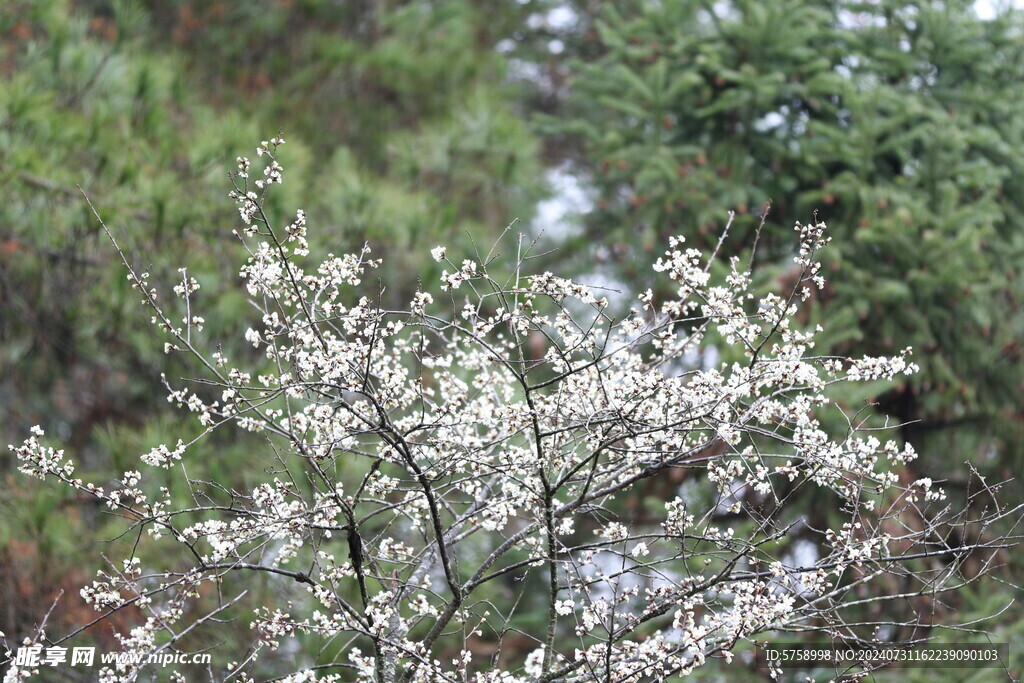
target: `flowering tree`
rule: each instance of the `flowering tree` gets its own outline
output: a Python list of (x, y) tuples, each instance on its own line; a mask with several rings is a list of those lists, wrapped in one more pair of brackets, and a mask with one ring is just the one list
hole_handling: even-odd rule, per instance
[[(653, 267), (676, 284), (676, 297), (656, 304), (649, 290), (625, 319), (613, 319), (608, 301), (586, 286), (548, 274), (525, 274), (531, 253), (521, 237), (505, 274), (495, 254), (463, 259), (438, 246), (430, 253), (447, 267), (438, 286), (417, 292), (406, 310), (385, 310), (356, 289), (377, 262), (364, 250), (308, 266), (307, 220), (302, 210), (284, 227), (265, 212), (265, 199), (282, 177), (277, 137), (256, 150), (266, 161), (262, 179), (251, 181), (249, 159), (239, 158), (232, 197), (239, 207), (248, 259), (240, 272), (259, 316), (245, 338), (265, 355), (255, 367), (239, 367), (202, 334), (204, 319), (193, 306), (200, 284), (183, 269), (172, 306), (122, 254), (130, 278), (167, 339), (164, 351), (194, 355), (205, 374), (179, 386), (165, 377), (169, 399), (192, 413), (207, 433), (230, 426), (265, 436), (266, 449), (252, 469), (266, 480), (246, 493), (188, 479), (185, 465), (194, 442), (158, 446), (141, 456), (142, 470), (173, 470), (193, 492), (194, 506), (175, 507), (168, 487), (149, 486), (142, 471), (129, 471), (111, 488), (82, 481), (64, 452), (43, 444), (41, 428), (15, 449), (23, 474), (61, 482), (100, 499), (156, 542), (185, 548), (188, 565), (146, 567), (133, 555), (99, 576), (81, 595), (105, 618), (132, 604), (149, 618), (118, 637), (126, 653), (177, 652), (183, 635), (227, 617), (242, 594), (223, 592), (259, 572), (280, 577), (279, 602), (257, 610), (248, 660), (227, 664), (220, 678), (250, 681), (257, 657), (294, 638), (334, 644), (281, 680), (436, 681), (641, 681), (683, 676), (717, 658), (730, 662), (737, 646), (774, 631), (822, 631), (832, 638), (866, 639), (902, 620), (873, 618), (865, 606), (955, 591), (984, 572), (962, 576), (958, 558), (980, 553), (986, 563), (1007, 541), (985, 537), (984, 527), (1011, 512), (994, 501), (992, 487), (981, 486), (968, 497), (968, 511), (956, 513), (930, 479), (901, 480), (913, 449), (878, 439), (859, 417), (848, 417), (826, 397), (831, 385), (912, 374), (908, 350), (893, 358), (812, 357), (816, 330), (801, 330), (796, 318), (800, 302), (823, 284), (815, 254), (825, 243), (824, 224), (798, 225), (800, 282), (791, 292), (754, 297), (749, 269), (733, 258), (730, 272), (718, 282), (708, 259), (676, 237)], [(803, 490), (823, 490), (846, 521), (837, 529), (812, 529), (791, 503)], [(743, 360), (706, 368), (694, 353), (709, 336)], [(849, 427), (837, 437), (824, 433), (819, 413), (834, 410)], [(672, 494), (652, 507), (647, 487), (653, 480), (673, 481)], [(109, 680), (135, 680), (140, 666), (123, 663), (102, 673)], [(785, 540), (796, 532), (816, 540), (815, 553), (796, 553)], [(218, 586), (220, 601), (193, 617), (209, 586)], [(12, 666), (5, 681), (28, 679), (32, 671)], [(942, 530), (960, 524), (956, 545)]]

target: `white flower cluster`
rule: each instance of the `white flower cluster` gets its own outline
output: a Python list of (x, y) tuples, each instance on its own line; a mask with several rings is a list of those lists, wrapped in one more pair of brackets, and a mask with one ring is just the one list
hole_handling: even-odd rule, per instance
[(39, 438), (45, 435), (44, 430), (37, 425), (31, 428), (32, 435), (17, 447), (9, 444), (8, 448), (13, 451), (20, 462), (19, 472), (40, 479), (45, 479), (47, 475), (56, 473), (67, 479), (71, 478), (75, 471), (75, 466), (70, 460), (66, 460), (64, 456), (64, 450), (44, 446), (39, 442)]
[(196, 291), (201, 287), (194, 277), (187, 277), (187, 268), (180, 268), (179, 270), (182, 274), (182, 282), (172, 288), (175, 294), (182, 298), (186, 298)]
[(442, 284), (440, 289), (443, 291), (459, 289), (463, 282), (473, 279), (477, 273), (477, 262), (465, 258), (460, 269), (454, 273), (450, 273), (446, 270), (442, 271), (441, 280)]

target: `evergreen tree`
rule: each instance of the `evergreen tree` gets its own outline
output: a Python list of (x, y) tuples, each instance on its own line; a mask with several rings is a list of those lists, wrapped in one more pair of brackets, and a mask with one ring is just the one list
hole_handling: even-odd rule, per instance
[[(274, 201), (308, 210), (315, 247), (343, 254), (369, 241), (375, 256), (388, 256), (386, 301), (404, 301), (417, 285), (419, 255), (441, 241), (471, 250), (474, 242), (485, 248), (514, 217), (527, 218), (540, 193), (536, 138), (516, 112), (516, 89), (504, 85), (504, 62), (492, 47), (527, 8), (504, 11), (457, 0), (433, 3), (225, 2), (159, 2), (43, 0), (0, 5), (0, 174), (5, 184), (0, 213), (0, 440), (4, 446), (36, 421), (59, 433), (95, 477), (132, 467), (144, 442), (169, 438), (173, 425), (159, 380), (163, 364), (171, 380), (187, 373), (154, 348), (153, 332), (136, 323), (138, 296), (119, 273), (77, 186), (88, 193), (129, 255), (146, 254), (144, 267), (156, 283), (173, 284), (186, 260), (196, 278), (232, 272), (239, 245), (221, 230), (234, 219), (224, 202), (227, 160), (254, 153), (253, 142), (282, 128), (290, 151), (288, 169), (309, 182), (281, 186)], [(0, 631), (20, 633), (50, 605), (60, 590), (73, 597), (93, 568), (76, 560), (74, 546), (110, 535), (92, 506), (18, 486), (0, 506), (5, 522), (0, 538), (0, 597)], [(228, 277), (222, 287), (203, 289), (209, 311), (202, 334), (223, 342), (226, 355), (244, 357), (259, 353), (229, 341), (239, 335), (227, 322), (250, 306), (244, 286)], [(246, 440), (214, 435), (209, 456), (190, 475), (232, 488), (248, 479)], [(379, 293), (376, 280), (364, 284), (374, 301)], [(7, 477), (13, 463), (5, 456), (0, 465)]]
[(705, 2), (670, 0), (609, 4), (595, 17), (578, 8), (583, 23), (568, 108), (549, 127), (581, 146), (580, 164), (600, 193), (597, 209), (586, 218), (585, 241), (597, 234), (615, 234), (620, 248), (596, 254), (632, 273), (632, 263), (680, 232), (701, 246), (713, 246), (730, 210), (736, 212), (737, 241), (751, 243), (765, 205), (772, 202), (761, 244), (777, 257), (786, 256), (780, 235), (817, 214), (828, 222), (835, 240), (826, 261), (834, 287), (819, 298), (818, 316), (827, 316), (836, 334), (826, 342), (835, 350), (882, 354), (913, 345), (923, 373), (880, 397), (883, 410), (909, 423), (903, 433), (920, 447), (935, 436), (934, 450), (958, 461), (996, 446), (1019, 460), (1021, 373), (1022, 293), (1019, 275), (1024, 237), (1024, 176), (1017, 151), (1024, 141), (1022, 13), (1008, 10), (991, 20), (980, 20), (969, 0), (871, 3), (815, 0)]

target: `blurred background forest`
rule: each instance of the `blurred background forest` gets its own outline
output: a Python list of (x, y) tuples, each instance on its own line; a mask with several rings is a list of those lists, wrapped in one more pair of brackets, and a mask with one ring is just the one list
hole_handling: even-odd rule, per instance
[[(721, 254), (748, 257), (761, 216), (768, 212), (756, 255), (764, 288), (791, 285), (794, 221), (826, 220), (834, 240), (824, 255), (830, 285), (813, 301), (806, 323), (827, 325), (820, 353), (887, 355), (912, 345), (923, 372), (901, 385), (879, 384), (839, 398), (856, 413), (865, 403), (923, 455), (905, 476), (946, 479), (949, 492), (966, 494), (965, 461), (993, 482), (1024, 472), (1021, 277), (1024, 231), (1024, 14), (963, 1), (544, 0), (296, 0), (117, 2), (106, 0), (7, 0), (0, 10), (0, 444), (19, 443), (33, 424), (42, 424), (99, 483), (137, 465), (139, 454), (197, 432), (170, 408), (158, 378), (192, 374), (180, 360), (167, 355), (76, 186), (88, 193), (130, 257), (168, 287), (184, 263), (201, 282), (208, 336), (241, 358), (247, 301), (238, 279), (237, 214), (226, 194), (235, 160), (281, 129), (287, 181), (272, 198), (282, 215), (307, 210), (313, 253), (342, 253), (368, 242), (384, 263), (385, 299), (399, 306), (422, 279), (437, 277), (428, 249), (443, 242), (452, 253), (486, 250), (509, 224), (559, 250), (542, 266), (629, 294), (657, 285), (648, 266), (675, 233), (711, 250), (733, 210), (737, 218)], [(95, 617), (77, 593), (94, 575), (98, 555), (135, 539), (112, 540), (122, 527), (92, 503), (19, 476), (11, 452), (0, 451), (0, 630), (16, 638), (31, 629), (61, 590), (67, 591), (50, 624), (54, 634)], [(191, 477), (245, 490), (260, 443), (218, 431), (188, 465)], [(990, 585), (931, 611), (935, 618), (992, 614), (1018, 596)], [(1014, 604), (987, 627), (1024, 653), (1024, 613)], [(1024, 559), (1009, 552), (998, 575), (1019, 586)], [(242, 647), (249, 626), (244, 618), (223, 632), (226, 647)], [(826, 527), (829, 506), (807, 500), (808, 514)], [(110, 632), (95, 628), (89, 637), (111, 647)], [(1015, 481), (1002, 489), (1011, 502), (1022, 498)]]

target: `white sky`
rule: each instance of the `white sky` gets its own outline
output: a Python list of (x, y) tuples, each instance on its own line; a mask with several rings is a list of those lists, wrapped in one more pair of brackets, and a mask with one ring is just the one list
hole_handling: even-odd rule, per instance
[(976, 11), (982, 19), (992, 19), (996, 14), (998, 9), (1003, 9), (1007, 7), (1017, 7), (1021, 6), (1021, 0), (978, 0), (975, 4)]

